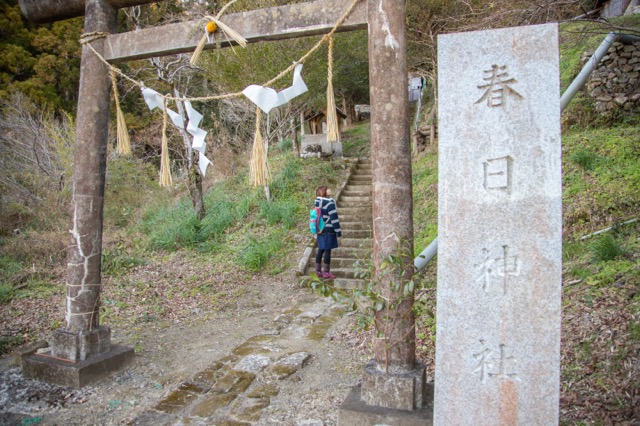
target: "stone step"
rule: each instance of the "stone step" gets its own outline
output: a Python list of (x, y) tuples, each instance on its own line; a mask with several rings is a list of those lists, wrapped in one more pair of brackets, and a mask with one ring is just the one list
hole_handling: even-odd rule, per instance
[(367, 239), (371, 239), (372, 237), (372, 230), (360, 230), (344, 229), (346, 230), (342, 230), (342, 238), (349, 239), (354, 238)]
[(372, 209), (367, 207), (363, 207), (359, 206), (355, 207), (344, 207), (340, 206), (338, 212), (339, 216), (342, 217), (343, 215), (350, 214), (360, 215), (360, 214), (364, 215), (368, 215), (371, 216), (372, 214)]
[(344, 189), (346, 191), (350, 191), (367, 192), (371, 193), (372, 191), (372, 185), (370, 184), (368, 185), (346, 185)]
[(355, 270), (352, 268), (339, 268), (335, 267), (332, 259), (331, 268), (331, 272), (335, 277), (336, 275), (336, 279), (355, 279)]
[[(372, 218), (372, 202), (365, 202), (367, 203), (359, 202), (347, 202), (343, 204), (341, 202), (338, 206), (338, 213), (341, 218), (342, 216), (342, 208), (348, 209), (352, 209), (359, 208), (370, 210), (365, 213), (364, 212), (356, 213), (357, 215), (364, 214), (368, 216), (366, 217)], [(371, 221), (372, 219), (366, 219)]]
[[(332, 259), (349, 259), (356, 260), (370, 258), (373, 249), (373, 245), (344, 246), (339, 242), (339, 247), (331, 251), (332, 255)], [(313, 248), (310, 259), (314, 259), (317, 254), (317, 248)]]
[(359, 197), (362, 198), (369, 198), (369, 201), (359, 200), (354, 200), (350, 198), (359, 198), (357, 197), (350, 197), (346, 199), (344, 197), (340, 197), (340, 199), (337, 204), (339, 209), (343, 207), (350, 208), (367, 208), (371, 210), (373, 207), (373, 196), (371, 195), (367, 197)]
[(372, 179), (369, 177), (362, 177), (362, 179), (356, 177), (352, 177), (348, 182), (348, 185), (357, 186), (361, 186), (366, 185), (370, 187), (372, 192)]
[[(348, 228), (343, 225), (345, 223), (362, 223), (371, 225), (366, 230), (372, 230), (372, 218), (371, 214), (340, 214), (339, 217), (342, 229), (344, 238), (344, 231), (352, 229)], [(362, 230), (361, 228), (357, 230)]]
[(364, 280), (358, 279), (354, 279), (336, 278), (333, 283), (335, 287), (339, 289), (350, 290), (365, 290), (366, 284)]
[(344, 197), (371, 197), (373, 192), (369, 191), (358, 191), (346, 189), (341, 193), (341, 200), (344, 200)]
[(342, 247), (352, 247), (356, 248), (365, 247), (373, 247), (373, 239), (351, 238), (346, 238), (342, 237), (344, 238), (340, 238), (339, 245)]
[(364, 171), (360, 171), (362, 172), (356, 172), (352, 174), (349, 180), (356, 180), (363, 181), (369, 179), (369, 181), (372, 177), (372, 173)]
[(372, 201), (372, 197), (368, 196), (341, 196), (340, 201), (344, 204), (345, 202), (364, 203), (371, 203)]
[(356, 222), (346, 221), (341, 219), (340, 221), (341, 227), (341, 231), (342, 229), (347, 230), (362, 230), (371, 231), (372, 229), (372, 225), (370, 221), (368, 223), (366, 222)]
[(359, 260), (355, 258), (346, 258), (334, 257), (332, 254), (331, 264), (332, 268), (350, 269), (355, 270), (356, 264)]
[(332, 250), (332, 257), (341, 258), (348, 258), (361, 259), (370, 258), (372, 251), (373, 247), (365, 248), (343, 247), (339, 247), (339, 248)]

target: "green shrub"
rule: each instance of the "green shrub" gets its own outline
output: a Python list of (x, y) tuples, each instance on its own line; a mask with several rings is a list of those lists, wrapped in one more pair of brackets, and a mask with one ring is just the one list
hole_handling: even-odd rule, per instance
[(14, 297), (14, 293), (13, 286), (10, 284), (4, 283), (0, 283), (0, 304), (6, 304), (10, 302), (13, 298)]
[(152, 166), (132, 157), (112, 156), (107, 163), (104, 215), (106, 222), (122, 228), (127, 226), (135, 218), (134, 211), (145, 204), (151, 196), (156, 197), (159, 192), (159, 188), (156, 182), (156, 171)]
[(200, 223), (190, 205), (183, 202), (172, 208), (170, 207), (158, 208), (153, 211), (150, 210), (143, 218), (142, 228), (149, 238), (149, 245), (151, 249), (176, 250), (182, 247), (192, 247), (198, 240), (198, 231)]
[(301, 166), (299, 161), (294, 158), (288, 158), (279, 174), (275, 176), (270, 186), (271, 192), (274, 199), (285, 198), (289, 198), (293, 192), (295, 192), (298, 186)]
[(366, 122), (360, 123), (345, 130), (342, 135), (343, 155), (347, 157), (368, 157), (370, 154), (370, 122)]
[(584, 254), (586, 245), (579, 242), (568, 242), (564, 243), (562, 248), (563, 262), (568, 262), (576, 259)]
[(569, 156), (569, 160), (586, 171), (594, 171), (595, 167), (599, 157), (595, 154), (585, 149), (578, 149)]
[(271, 226), (282, 223), (286, 229), (290, 229), (294, 226), (297, 219), (297, 215), (300, 210), (299, 204), (294, 201), (286, 201), (270, 202), (264, 201), (260, 203), (260, 216), (266, 219), (267, 223)]
[(220, 235), (236, 221), (236, 210), (232, 202), (223, 200), (214, 203), (206, 208), (206, 215), (203, 219), (200, 224), (198, 235), (197, 237), (198, 241), (203, 241), (214, 238)]
[(275, 238), (271, 235), (258, 240), (252, 237), (251, 236), (241, 250), (238, 259), (239, 264), (249, 270), (256, 272), (262, 269), (272, 257), (282, 249), (283, 244), (281, 238)]
[(0, 356), (8, 353), (15, 348), (19, 346), (22, 342), (22, 336), (0, 336)]
[(622, 247), (610, 234), (606, 234), (597, 238), (592, 244), (591, 242), (590, 248), (596, 260), (604, 262), (613, 260), (618, 257), (625, 253), (624, 249)]
[(102, 273), (107, 276), (119, 276), (136, 266), (145, 264), (145, 260), (128, 256), (123, 247), (120, 245), (114, 248), (109, 248), (105, 247), (102, 252)]
[(291, 151), (293, 147), (293, 140), (286, 138), (280, 140), (277, 145), (279, 150), (283, 152)]

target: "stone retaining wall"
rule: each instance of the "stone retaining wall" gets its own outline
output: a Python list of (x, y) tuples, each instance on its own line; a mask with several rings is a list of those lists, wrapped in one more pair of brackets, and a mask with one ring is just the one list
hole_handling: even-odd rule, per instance
[[(587, 93), (596, 100), (596, 110), (600, 113), (608, 113), (617, 110), (631, 111), (640, 105), (640, 43), (626, 45), (619, 43), (614, 43), (598, 67), (593, 73), (590, 80), (586, 86)], [(588, 61), (593, 53), (584, 53), (582, 60), (583, 65)]]

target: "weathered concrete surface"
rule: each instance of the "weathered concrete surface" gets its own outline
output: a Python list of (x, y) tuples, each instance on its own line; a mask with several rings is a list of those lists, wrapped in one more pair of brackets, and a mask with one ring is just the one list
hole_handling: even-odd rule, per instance
[(426, 370), (424, 366), (417, 363), (414, 371), (396, 374), (389, 374), (381, 371), (375, 366), (375, 361), (371, 361), (365, 366), (361, 390), (361, 398), (368, 405), (376, 406), (394, 409), (411, 411), (420, 409), (426, 404)]
[(60, 360), (36, 354), (23, 357), (22, 364), (22, 370), (25, 377), (76, 389), (105, 378), (113, 372), (120, 369), (129, 363), (135, 356), (132, 348), (116, 345), (112, 345), (109, 351), (75, 363)]
[(379, 426), (383, 425), (404, 426), (429, 426), (433, 424), (432, 420), (433, 412), (433, 387), (429, 385), (426, 392), (427, 402), (423, 408), (413, 411), (390, 409), (382, 407), (368, 405), (361, 399), (361, 390), (360, 386), (354, 387), (352, 391), (346, 399), (340, 408), (338, 422), (338, 426)]
[[(381, 277), (381, 264), (386, 256), (398, 254), (400, 243), (407, 254), (405, 268), (410, 274), (413, 270), (413, 218), (411, 160), (408, 111), (406, 39), (406, 2), (402, 0), (368, 0), (370, 89), (371, 109), (371, 145), (373, 200), (373, 232), (374, 236), (373, 259), (376, 277)], [(392, 319), (385, 319), (386, 309), (376, 315), (376, 330), (385, 330), (385, 339), (377, 339), (374, 351), (378, 365), (385, 365), (389, 372), (413, 371), (415, 359), (415, 343), (414, 318), (411, 309), (413, 305), (413, 294), (391, 313)], [(390, 293), (390, 273), (381, 282), (380, 289), (388, 299), (393, 300), (402, 295), (402, 289), (394, 295)]]
[[(240, 33), (249, 43), (264, 41), (294, 38), (328, 33), (347, 9), (351, 2), (340, 0), (317, 0), (308, 2), (224, 15), (220, 20)], [(194, 51), (202, 35), (201, 22), (191, 22), (165, 25), (161, 27), (151, 28), (119, 34), (110, 35), (107, 40), (105, 54), (107, 60), (114, 63), (137, 59), (189, 52)], [(350, 31), (367, 28), (366, 2), (361, 1), (338, 31)], [(229, 46), (228, 42), (223, 38), (222, 46)], [(215, 48), (215, 44), (210, 44), (205, 49)]]
[[(101, 265), (103, 210), (110, 99), (110, 81), (107, 68), (87, 47), (83, 47), (81, 67), (74, 164), (74, 186), (71, 209), (70, 239), (67, 269), (67, 300), (66, 331), (78, 334), (92, 330), (99, 326), (99, 301), (101, 285)], [(117, 27), (117, 12), (103, 0), (87, 0), (86, 5), (85, 31), (114, 32)], [(54, 334), (54, 353), (59, 345), (69, 343), (62, 333)], [(104, 40), (100, 39), (91, 43), (98, 52), (102, 51)], [(56, 336), (61, 338), (60, 344), (56, 340)], [(82, 352), (80, 348), (75, 349), (78, 354)]]
[(554, 24), (439, 36), (439, 226), (435, 400), (434, 422), (439, 425), (558, 424), (559, 396), (562, 230), (561, 161), (558, 29)]
[(55, 343), (52, 348), (52, 355), (72, 361), (78, 361), (83, 360), (92, 355), (104, 353), (109, 351), (111, 347), (111, 331), (109, 327), (103, 326), (98, 326), (91, 330), (82, 330), (79, 332), (75, 332), (62, 329), (55, 330), (53, 334), (53, 340)]
[[(55, 21), (84, 15), (85, 11), (85, 0), (19, 0), (20, 7), (22, 12), (30, 21), (42, 23)], [(157, 2), (153, 0), (107, 0), (108, 4), (115, 9)]]
[(333, 155), (338, 157), (342, 157), (343, 149), (342, 142), (338, 142), (332, 143), (327, 142), (327, 134), (307, 134), (302, 136), (301, 152), (306, 153), (306, 147), (313, 145), (319, 145), (322, 150), (322, 154)]

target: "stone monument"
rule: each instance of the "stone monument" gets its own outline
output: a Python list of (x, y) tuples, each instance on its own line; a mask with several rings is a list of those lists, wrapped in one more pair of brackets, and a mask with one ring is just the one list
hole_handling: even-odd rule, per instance
[(561, 157), (558, 30), (555, 24), (542, 25), (438, 36), (439, 142), (439, 224), (437, 322), (434, 425), (553, 425), (558, 423), (559, 407), (562, 230)]

